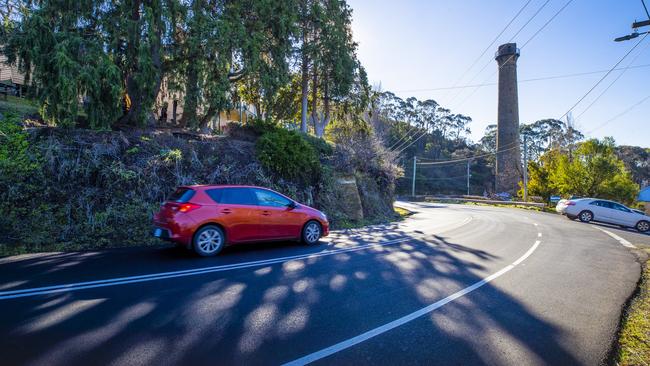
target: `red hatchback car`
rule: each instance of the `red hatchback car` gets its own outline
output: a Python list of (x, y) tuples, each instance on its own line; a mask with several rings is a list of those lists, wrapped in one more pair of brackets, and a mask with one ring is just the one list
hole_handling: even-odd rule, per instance
[(159, 212), (154, 215), (153, 222), (155, 226), (153, 236), (168, 240), (193, 249), (201, 256), (213, 256), (220, 252), (225, 245), (249, 242), (289, 240), (301, 240), (307, 244), (315, 244), (323, 236), (329, 234), (329, 224), (325, 214), (313, 208), (300, 204), (277, 192), (264, 188), (252, 186), (218, 185), (196, 185), (179, 187), (162, 206)]

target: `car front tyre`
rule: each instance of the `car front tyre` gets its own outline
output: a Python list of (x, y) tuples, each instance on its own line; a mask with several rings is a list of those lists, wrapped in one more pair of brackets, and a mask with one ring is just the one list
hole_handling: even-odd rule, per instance
[(208, 225), (203, 227), (195, 233), (193, 240), (193, 247), (195, 252), (200, 256), (207, 257), (217, 255), (223, 248), (225, 244), (225, 236), (222, 229), (215, 225)]
[(636, 229), (640, 232), (646, 232), (650, 230), (650, 222), (643, 220), (641, 221), (639, 221), (636, 225)]
[(322, 234), (322, 227), (318, 222), (314, 221), (309, 221), (304, 225), (302, 232), (302, 242), (308, 245), (313, 245), (317, 244)]
[(578, 216), (579, 220), (583, 222), (587, 223), (593, 220), (593, 213), (590, 211), (584, 210), (586, 211), (581, 211)]

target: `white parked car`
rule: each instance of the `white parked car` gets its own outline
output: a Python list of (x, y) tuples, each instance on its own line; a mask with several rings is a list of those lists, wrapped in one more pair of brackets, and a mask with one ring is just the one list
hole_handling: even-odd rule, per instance
[(642, 232), (646, 232), (650, 230), (650, 216), (646, 215), (640, 211), (631, 209), (619, 203), (602, 199), (584, 198), (566, 200), (564, 199), (559, 201), (556, 207), (556, 211), (561, 214), (565, 215), (572, 220), (577, 218), (583, 222), (587, 222), (594, 221), (618, 225), (624, 227), (630, 227)]

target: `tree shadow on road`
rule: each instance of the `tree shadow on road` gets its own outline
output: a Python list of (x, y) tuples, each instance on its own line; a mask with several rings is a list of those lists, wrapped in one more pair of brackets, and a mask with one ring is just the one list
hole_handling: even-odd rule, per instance
[[(479, 281), (509, 264), (506, 260), (466, 243), (454, 243), (441, 236), (418, 236), (396, 231), (391, 237), (409, 239), (403, 242), (346, 253), (341, 253), (243, 269), (158, 281), (0, 301), (0, 332), (6, 336), (0, 346), (6, 364), (46, 364), (51, 365), (98, 364), (275, 364), (288, 361), (373, 329), (437, 301)], [(515, 355), (528, 355), (542, 364), (581, 364), (567, 345), (568, 331), (549, 322), (493, 283), (488, 283), (478, 290), (412, 322), (324, 360), (328, 363), (350, 363), (481, 364), (510, 363), (506, 350)], [(249, 258), (280, 257), (284, 252), (306, 251), (293, 242), (272, 248), (254, 245), (230, 249), (228, 259), (201, 261), (204, 265)], [(62, 258), (41, 258), (51, 262), (25, 263), (28, 268), (42, 271)], [(360, 234), (341, 245), (359, 245), (369, 242)], [(161, 256), (172, 258), (178, 255), (183, 263), (186, 253), (168, 251)], [(312, 250), (318, 253), (332, 248), (331, 243)], [(516, 349), (502, 347), (504, 342), (512, 342)]]

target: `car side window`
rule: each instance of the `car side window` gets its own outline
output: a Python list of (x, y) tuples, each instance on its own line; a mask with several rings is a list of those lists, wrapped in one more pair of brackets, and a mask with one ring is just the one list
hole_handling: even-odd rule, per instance
[(613, 204), (614, 208), (620, 211), (627, 212), (629, 213), (631, 211), (624, 206), (619, 204)]
[(611, 202), (605, 201), (599, 201), (599, 206), (602, 207), (612, 209), (614, 208)]
[(255, 196), (251, 190), (247, 188), (220, 188), (216, 189), (212, 189), (205, 192), (216, 202), (223, 204), (250, 205), (256, 205), (258, 204)]
[(594, 205), (597, 206), (602, 207), (602, 201), (594, 201), (590, 203), (590, 205)]
[(255, 189), (254, 191), (257, 198), (258, 204), (261, 206), (282, 207), (286, 207), (292, 202), (284, 197), (273, 192), (267, 190), (259, 189)]

